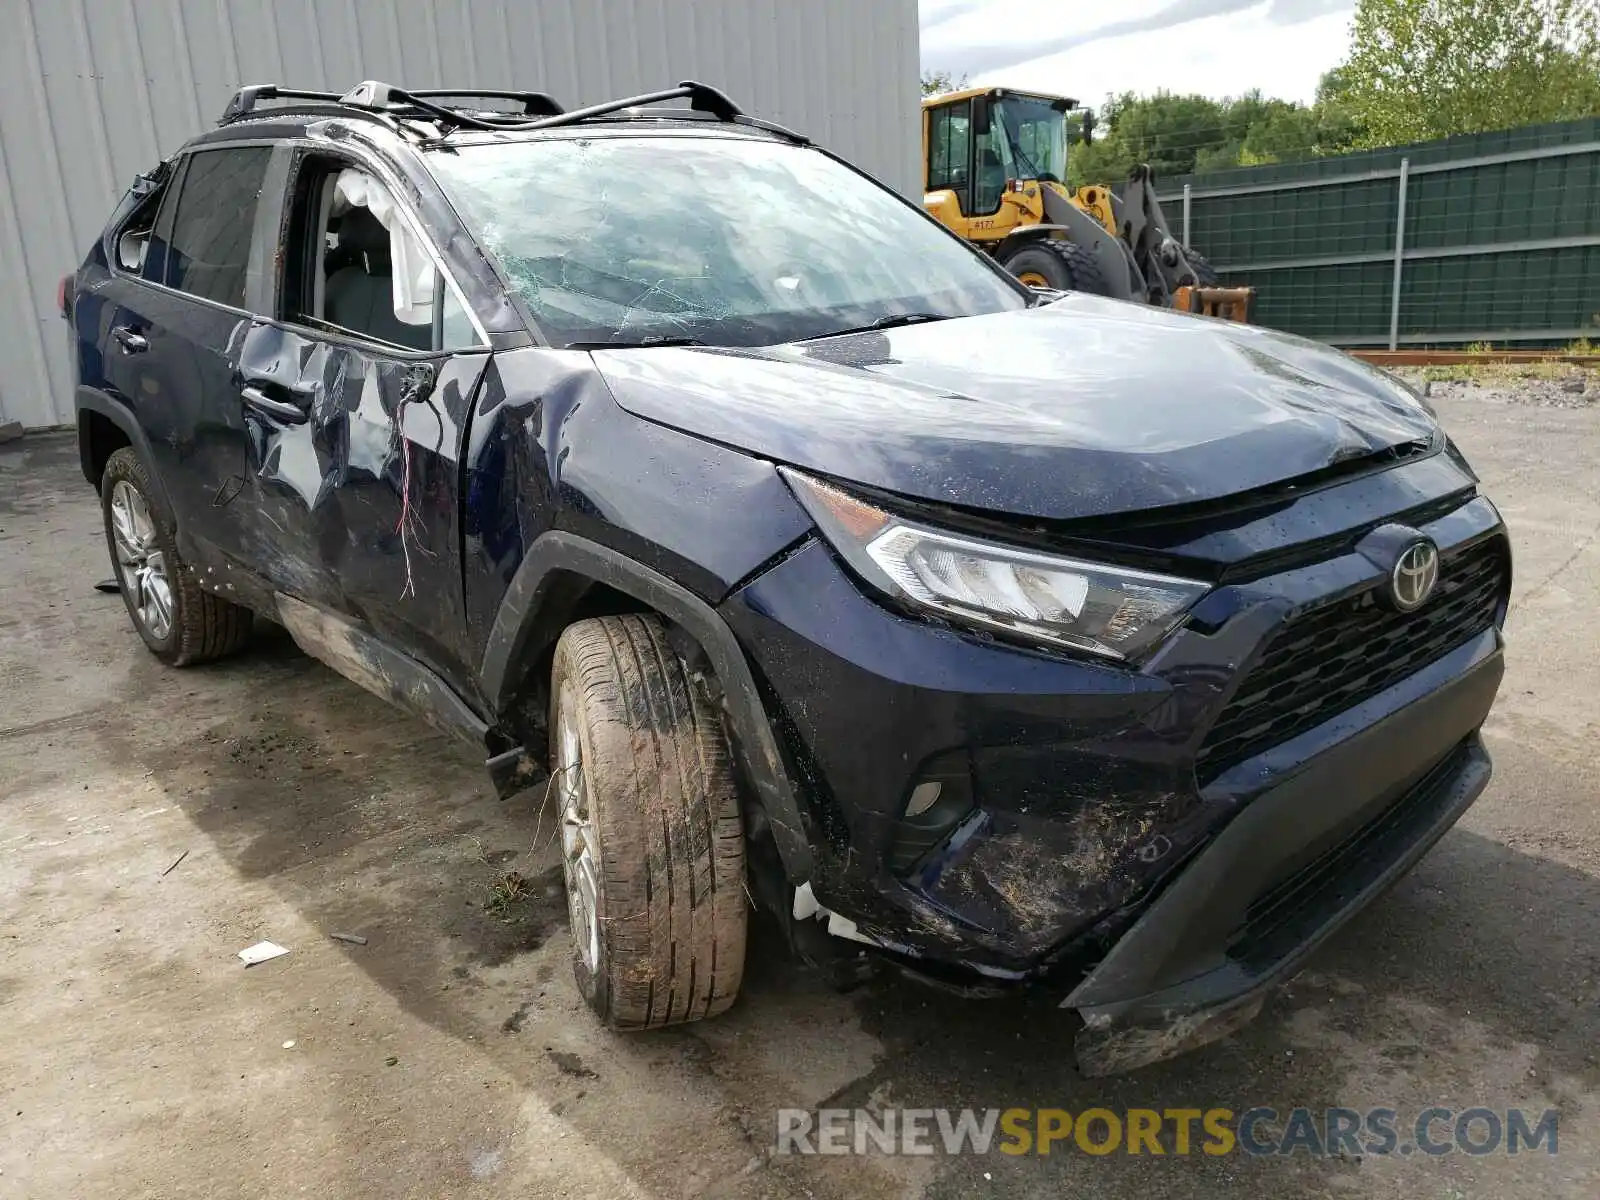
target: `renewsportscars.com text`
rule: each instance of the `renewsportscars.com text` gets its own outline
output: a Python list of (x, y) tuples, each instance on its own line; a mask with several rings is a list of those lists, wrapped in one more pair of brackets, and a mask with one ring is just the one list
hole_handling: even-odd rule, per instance
[(848, 1155), (852, 1154), (959, 1155), (1047, 1155), (1054, 1153), (1153, 1155), (1351, 1156), (1558, 1153), (1558, 1113), (1553, 1110), (1430, 1107), (1408, 1115), (1389, 1107), (1278, 1110), (1267, 1106), (1241, 1110), (1218, 1108), (1116, 1109), (1092, 1108), (1074, 1112), (1064, 1109), (785, 1109), (777, 1111), (776, 1155)]

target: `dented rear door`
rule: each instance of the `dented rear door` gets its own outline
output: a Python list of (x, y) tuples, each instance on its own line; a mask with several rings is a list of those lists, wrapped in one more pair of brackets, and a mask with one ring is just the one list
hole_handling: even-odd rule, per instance
[(427, 663), (464, 692), (472, 691), (466, 657), (460, 548), (461, 456), (471, 400), (489, 360), (488, 350), (422, 355), (261, 320), (241, 340), (238, 367), (240, 380), (278, 403), (245, 406), (251, 486), (235, 502), (252, 541), (250, 557), (275, 590), (363, 622), (402, 651)]

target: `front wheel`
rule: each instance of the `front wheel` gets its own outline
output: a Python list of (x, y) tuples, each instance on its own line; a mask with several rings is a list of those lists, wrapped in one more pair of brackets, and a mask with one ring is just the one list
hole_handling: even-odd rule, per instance
[(617, 1029), (653, 1028), (718, 1015), (733, 1003), (743, 979), (747, 914), (742, 823), (726, 740), (716, 714), (669, 645), (666, 624), (654, 616), (625, 615), (582, 620), (567, 628), (557, 644), (551, 678), (551, 767), (558, 804), (577, 984), (586, 1002), (605, 1023)]
[(1111, 290), (1094, 256), (1081, 245), (1062, 240), (1039, 240), (1023, 246), (1009, 255), (1001, 265), (1028, 286), (1061, 291), (1073, 290), (1109, 297)]

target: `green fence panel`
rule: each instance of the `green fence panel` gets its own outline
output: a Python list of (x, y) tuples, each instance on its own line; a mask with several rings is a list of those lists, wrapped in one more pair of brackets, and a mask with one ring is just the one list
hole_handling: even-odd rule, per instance
[[(1262, 324), (1348, 345), (1442, 345), (1468, 341), (1555, 342), (1600, 333), (1600, 118), (1593, 119), (1460, 137), (1310, 161), (1220, 171), (1162, 182), (1161, 195), (1173, 226), (1181, 224), (1185, 185), (1189, 192), (1186, 236), (1230, 284), (1249, 284), (1258, 290), (1256, 318)], [(1403, 259), (1397, 311), (1393, 271), (1404, 163), (1406, 167)]]

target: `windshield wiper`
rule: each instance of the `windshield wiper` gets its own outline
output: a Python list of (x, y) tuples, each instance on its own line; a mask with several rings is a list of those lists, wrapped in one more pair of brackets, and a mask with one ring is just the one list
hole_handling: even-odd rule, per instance
[(682, 336), (651, 335), (635, 339), (574, 341), (565, 344), (565, 348), (587, 350), (695, 346), (704, 346), (708, 344), (694, 337)]
[(890, 329), (923, 323), (950, 319), (948, 315), (929, 312), (912, 312), (908, 313), (887, 315), (867, 324), (828, 332), (797, 340), (808, 341)]

